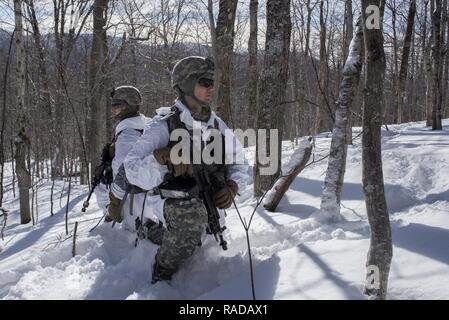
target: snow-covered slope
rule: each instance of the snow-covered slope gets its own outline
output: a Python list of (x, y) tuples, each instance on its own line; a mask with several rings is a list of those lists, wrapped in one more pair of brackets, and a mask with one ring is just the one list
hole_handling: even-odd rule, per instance
[[(223, 251), (211, 236), (176, 275), (170, 285), (165, 283), (149, 284), (150, 270), (157, 247), (145, 240), (134, 247), (135, 235), (118, 225), (113, 230), (110, 224), (102, 224), (89, 233), (102, 214), (93, 201), (85, 214), (80, 211), (87, 192), (85, 187), (73, 186), (69, 208), (69, 236), (66, 236), (64, 219), (67, 185), (56, 184), (55, 216), (50, 217), (49, 195), (51, 183), (45, 182), (39, 186), (38, 195), (39, 220), (36, 226), (20, 226), (18, 214), (18, 198), (13, 198), (12, 191), (7, 192), (3, 206), (11, 210), (4, 233), (4, 241), (0, 241), (0, 297), (6, 299), (251, 299), (251, 290), (248, 257), (245, 234), (236, 210), (228, 210), (226, 239), (229, 243), (229, 251)], [(365, 271), (365, 261), (369, 243), (369, 232), (361, 182), (361, 141), (359, 137), (348, 151), (347, 169), (342, 199), (343, 222), (328, 223), (321, 220), (317, 212), (327, 163), (323, 160), (307, 167), (294, 182), (273, 214), (258, 207), (250, 231), (255, 277), (256, 299), (365, 299), (362, 293)], [(444, 120), (444, 132), (435, 132), (425, 128), (423, 122), (391, 126), (389, 131), (383, 130), (383, 164), (387, 201), (391, 217), (394, 251), (389, 284), (389, 299), (449, 299), (449, 127), (449, 120)], [(238, 201), (240, 213), (248, 220), (257, 201), (250, 198), (251, 184)], [(329, 152), (330, 134), (321, 134), (316, 141), (313, 159), (318, 160)], [(75, 221), (79, 222), (77, 242), (77, 255), (72, 259), (72, 234)], [(295, 147), (289, 142), (283, 142), (283, 160), (286, 164)], [(11, 174), (8, 170), (5, 186), (11, 183)], [(246, 151), (252, 164), (252, 148)], [(354, 128), (354, 137), (360, 133), (360, 128)], [(62, 190), (61, 208), (59, 199)]]

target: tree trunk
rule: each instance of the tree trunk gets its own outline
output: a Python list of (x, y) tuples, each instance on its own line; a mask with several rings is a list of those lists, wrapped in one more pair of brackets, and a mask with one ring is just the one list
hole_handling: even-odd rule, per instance
[[(33, 31), (34, 42), (38, 53), (38, 63), (39, 69), (42, 86), (39, 97), (40, 97), (40, 109), (47, 111), (48, 120), (51, 120), (52, 116), (52, 101), (50, 95), (48, 74), (46, 64), (46, 55), (38, 22), (35, 11), (34, 0), (28, 0), (28, 6), (29, 14)], [(51, 132), (50, 135), (54, 135)]]
[(412, 118), (419, 116), (419, 111), (417, 107), (417, 101), (419, 93), (419, 88), (417, 88), (417, 83), (421, 84), (423, 82), (419, 82), (420, 75), (419, 72), (419, 68), (417, 65), (417, 61), (419, 53), (417, 55), (417, 47), (415, 41), (415, 36), (412, 31), (411, 50), (411, 74), (410, 81), (411, 97), (406, 101), (411, 101), (410, 106), (406, 112), (404, 112), (404, 121), (406, 122), (415, 121), (419, 121)]
[(104, 29), (106, 22), (106, 13), (108, 2), (108, 0), (95, 0), (93, 11), (93, 37), (90, 58), (89, 74), (90, 106), (87, 128), (87, 145), (89, 161), (91, 168), (95, 167), (95, 162), (100, 151), (99, 142), (99, 121), (101, 117), (100, 109), (101, 105), (101, 99), (102, 95), (100, 81), (100, 68), (102, 60), (102, 45)]
[(431, 55), (430, 44), (427, 45), (427, 46), (425, 62), (426, 72), (426, 126), (432, 126), (432, 110), (433, 92), (433, 88), (432, 81), (433, 83), (432, 74), (432, 62), (430, 56)]
[[(345, 36), (344, 55), (344, 61), (346, 61), (349, 53), (349, 47), (353, 37), (353, 21), (352, 4), (352, 0), (345, 0), (345, 20), (346, 32)], [(352, 144), (352, 111), (351, 106), (348, 110), (348, 117), (347, 134), (346, 132), (347, 137), (346, 141), (347, 145)]]
[(292, 91), (292, 95), (294, 102), (291, 108), (291, 113), (292, 135), (292, 143), (293, 141), (297, 144), (300, 133), (300, 129), (302, 125), (301, 117), (305, 110), (301, 110), (301, 106), (304, 100), (304, 96), (301, 96), (301, 89), (299, 71), (300, 66), (296, 41), (294, 38), (294, 32), (292, 35), (292, 57), (290, 65), (291, 69)]
[(209, 26), (211, 36), (211, 40), (212, 54), (215, 60), (216, 58), (216, 31), (214, 15), (213, 8), (213, 0), (208, 0), (207, 8), (208, 12)]
[(404, 115), (404, 110), (403, 110), (405, 94), (405, 87), (408, 69), (408, 63), (413, 30), (415, 13), (416, 13), (416, 0), (411, 0), (410, 3), (408, 16), (407, 21), (407, 25), (403, 48), (402, 56), (399, 74), (397, 88), (397, 99), (396, 97), (397, 105), (397, 123), (402, 123)]
[(449, 31), (448, 14), (447, 5), (448, 1), (444, 0), (443, 6), (444, 12), (444, 17), (443, 21), (444, 26), (442, 28), (442, 32), (443, 34), (446, 27), (446, 35), (444, 48), (445, 48), (442, 52), (442, 58), (444, 61), (443, 76), (442, 99), (442, 103), (441, 114), (443, 118), (446, 118), (445, 114), (448, 108), (447, 104), (448, 102), (447, 96), (448, 94), (449, 69)]
[(16, 101), (18, 116), (17, 122), (18, 134), (14, 141), (16, 149), (15, 155), (16, 165), (16, 170), (18, 181), (20, 196), (20, 208), (21, 224), (26, 224), (30, 222), (31, 218), (30, 213), (29, 194), (29, 190), (31, 183), (30, 173), (26, 166), (26, 152), (29, 141), (26, 132), (26, 128), (25, 97), (26, 76), (25, 75), (25, 50), (23, 42), (22, 9), (22, 0), (14, 0), (15, 22), (16, 52), (16, 86), (17, 88)]
[(324, 182), (324, 189), (322, 194), (321, 209), (323, 215), (330, 219), (337, 219), (340, 215), (340, 202), (346, 165), (347, 147), (347, 141), (350, 137), (348, 135), (348, 120), (355, 92), (358, 86), (362, 67), (363, 31), (359, 17), (355, 34), (351, 43), (348, 56), (343, 71), (343, 78), (341, 82), (339, 96), (337, 102), (335, 121), (332, 137), (330, 153), (325, 181)]
[(215, 77), (216, 81), (215, 92), (217, 111), (218, 115), (226, 122), (231, 124), (234, 128), (231, 109), (231, 101), (230, 97), (231, 89), (232, 61), (234, 41), (234, 24), (238, 0), (219, 0), (219, 13), (217, 18), (216, 35), (216, 55), (215, 59), (216, 64)]
[[(320, 0), (320, 61), (319, 65), (318, 86), (318, 91), (316, 99), (317, 110), (315, 122), (315, 135), (321, 132), (327, 130), (327, 126), (324, 117), (326, 108), (327, 108), (325, 99), (326, 89), (326, 75), (327, 63), (326, 40), (326, 23), (324, 19), (324, 0)], [(329, 109), (328, 112), (332, 112)]]
[[(266, 153), (269, 157), (273, 152), (271, 149), (270, 134), (267, 134), (267, 141), (260, 141), (258, 136), (256, 140), (256, 154), (254, 168), (254, 192), (255, 196), (261, 196), (264, 191), (268, 190), (279, 175), (281, 164), (281, 157), (283, 110), (281, 109), (286, 107), (282, 103), (285, 99), (286, 85), (288, 78), (288, 67), (290, 44), (291, 27), (290, 10), (290, 0), (268, 0), (266, 8), (267, 16), (267, 26), (265, 48), (264, 67), (260, 75), (260, 87), (259, 104), (257, 116), (257, 126), (258, 130), (278, 129), (278, 139), (275, 145), (277, 149), (277, 156), (276, 163), (262, 164), (258, 154), (262, 144), (266, 145)], [(263, 174), (264, 167), (277, 165), (277, 171), (273, 174)]]
[(271, 212), (274, 212), (291, 184), (302, 170), (305, 168), (310, 158), (312, 150), (312, 146), (310, 142), (312, 141), (311, 136), (307, 139), (302, 140), (298, 148), (291, 157), (288, 165), (289, 169), (287, 172), (285, 172), (283, 177), (278, 180), (269, 192), (268, 192), (264, 201), (264, 208)]
[(0, 132), (0, 164), (1, 168), (0, 177), (0, 208), (3, 204), (4, 188), (4, 183), (3, 185), (4, 180), (5, 150), (6, 148), (4, 143), (5, 139), (4, 133), (5, 133), (6, 109), (7, 88), (9, 65), (10, 65), (11, 51), (14, 38), (14, 31), (11, 35), (10, 40), (7, 59), (6, 58), (6, 62), (3, 80), (4, 81), (3, 85), (2, 104), (2, 120)]
[(258, 24), (257, 20), (258, 4), (258, 0), (250, 0), (250, 5), (249, 9), (250, 15), (250, 31), (248, 43), (249, 62), (248, 71), (248, 107), (247, 128), (256, 128), (255, 117), (257, 110), (258, 86), (257, 54), (257, 32)]
[[(307, 15), (306, 24), (305, 44), (303, 65), (301, 69), (302, 70), (300, 74), (302, 79), (301, 84), (302, 82), (300, 97), (304, 99), (311, 99), (311, 93), (309, 77), (309, 72), (307, 71), (309, 63), (308, 59), (309, 55), (311, 27), (311, 21), (313, 13), (313, 7), (310, 6), (311, 0), (306, 0)], [(314, 123), (316, 111), (316, 107), (311, 103), (307, 102), (307, 113), (308, 117), (302, 117), (305, 121), (304, 123), (308, 125), (308, 130), (307, 134), (314, 135)], [(310, 58), (313, 59), (313, 57)]]
[[(426, 126), (432, 126), (432, 112), (433, 90), (433, 80), (432, 76), (433, 74), (432, 70), (431, 51), (431, 47), (433, 40), (433, 36), (432, 34), (429, 42), (426, 47), (425, 63), (426, 69)], [(432, 16), (434, 8), (434, 4), (433, 0), (430, 0), (430, 12)], [(424, 19), (426, 22), (427, 12), (427, 2), (425, 2), (426, 6), (426, 10)], [(426, 27), (426, 25), (423, 26)], [(426, 36), (426, 34), (423, 35)]]
[(393, 80), (393, 90), (394, 94), (390, 96), (392, 96), (392, 103), (388, 105), (385, 109), (385, 123), (397, 123), (398, 116), (397, 103), (398, 90), (397, 86), (398, 82), (398, 40), (396, 26), (397, 15), (396, 8), (396, 0), (392, 0), (392, 7), (390, 7), (392, 20), (393, 45), (393, 63), (394, 69), (392, 78)]
[[(383, 36), (382, 29), (368, 29), (364, 22), (365, 62), (366, 63), (365, 84), (363, 100), (362, 154), (363, 170), (363, 189), (365, 197), (368, 218), (371, 230), (370, 240), (370, 246), (367, 259), (367, 280), (364, 293), (376, 299), (386, 299), (388, 279), (392, 255), (392, 248), (391, 231), (387, 206), (385, 197), (381, 153), (381, 132), (383, 100), (383, 84), (385, 68), (385, 54), (383, 46)], [(366, 10), (367, 6), (380, 4), (377, 0), (362, 0), (362, 9), (363, 21), (367, 21)], [(372, 271), (374, 271), (374, 283), (372, 279)], [(379, 19), (383, 20), (383, 13)]]
[[(58, 136), (55, 131), (56, 125), (53, 115), (53, 101), (50, 94), (49, 80), (47, 66), (46, 67), (47, 58), (38, 22), (35, 11), (34, 0), (30, 0), (27, 2), (28, 8), (28, 13), (33, 31), (33, 36), (38, 55), (39, 76), (41, 81), (41, 88), (39, 98), (39, 109), (44, 111), (45, 119), (49, 124), (49, 134), (48, 141), (50, 153), (56, 152), (53, 150), (58, 144)], [(52, 174), (52, 178), (55, 178), (57, 172), (60, 175), (56, 165), (55, 170)], [(62, 154), (58, 153), (59, 157)]]
[(441, 112), (442, 96), (442, 83), (441, 79), (442, 75), (441, 68), (441, 0), (434, 0), (434, 9), (432, 13), (432, 80), (433, 78), (432, 87), (433, 92), (432, 107), (432, 130), (442, 130)]

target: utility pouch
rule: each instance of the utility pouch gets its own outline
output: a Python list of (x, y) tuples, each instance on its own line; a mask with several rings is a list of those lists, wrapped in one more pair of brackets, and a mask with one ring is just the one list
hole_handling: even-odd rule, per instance
[(155, 193), (160, 195), (163, 199), (167, 198), (180, 199), (190, 199), (195, 198), (199, 196), (199, 192), (194, 178), (177, 177), (171, 180), (164, 182), (154, 189)]

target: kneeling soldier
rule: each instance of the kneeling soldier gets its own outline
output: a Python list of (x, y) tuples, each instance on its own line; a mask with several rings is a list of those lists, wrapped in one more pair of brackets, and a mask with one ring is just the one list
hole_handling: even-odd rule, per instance
[[(124, 163), (127, 178), (130, 183), (146, 190), (154, 190), (155, 194), (151, 197), (153, 213), (166, 225), (167, 229), (163, 236), (162, 243), (156, 254), (152, 274), (153, 283), (159, 280), (170, 280), (172, 276), (186, 260), (190, 257), (201, 242), (201, 238), (206, 230), (215, 235), (219, 234), (221, 239), (220, 245), (226, 250), (226, 244), (221, 235), (222, 229), (217, 222), (210, 222), (214, 217), (211, 211), (230, 207), (239, 189), (244, 188), (248, 177), (248, 168), (243, 149), (240, 143), (226, 125), (211, 109), (210, 104), (213, 98), (214, 85), (213, 81), (214, 63), (208, 58), (192, 56), (179, 60), (172, 71), (172, 86), (178, 92), (178, 97), (173, 106), (158, 109), (158, 115), (146, 126), (144, 134), (127, 156)], [(200, 152), (211, 142), (210, 138), (212, 129), (219, 133), (222, 142), (220, 151), (223, 156), (218, 163), (206, 164), (202, 162), (198, 165), (191, 161), (195, 154), (193, 139), (194, 131), (201, 129), (200, 142), (201, 147)], [(180, 129), (185, 130), (190, 138), (189, 142), (190, 154), (187, 160), (181, 155), (182, 161), (173, 158), (174, 148), (178, 142), (170, 140), (171, 132)], [(240, 163), (231, 162), (224, 159), (240, 159)], [(209, 199), (200, 195), (210, 195)]]

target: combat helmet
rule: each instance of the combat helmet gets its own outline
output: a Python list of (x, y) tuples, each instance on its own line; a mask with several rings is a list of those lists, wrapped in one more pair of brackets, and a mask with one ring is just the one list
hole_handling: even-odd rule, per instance
[(142, 101), (142, 97), (139, 90), (133, 86), (123, 85), (125, 86), (120, 86), (113, 89), (111, 93), (111, 106), (118, 105), (124, 105), (125, 107), (116, 118), (120, 120), (124, 119), (129, 117), (138, 115), (139, 109)]
[(178, 61), (175, 65), (172, 72), (172, 87), (178, 91), (179, 95), (187, 95), (194, 96), (193, 92), (194, 92), (195, 85), (200, 78), (204, 78), (214, 80), (214, 72), (215, 68), (214, 63), (209, 57), (206, 58), (198, 56), (189, 56)]

